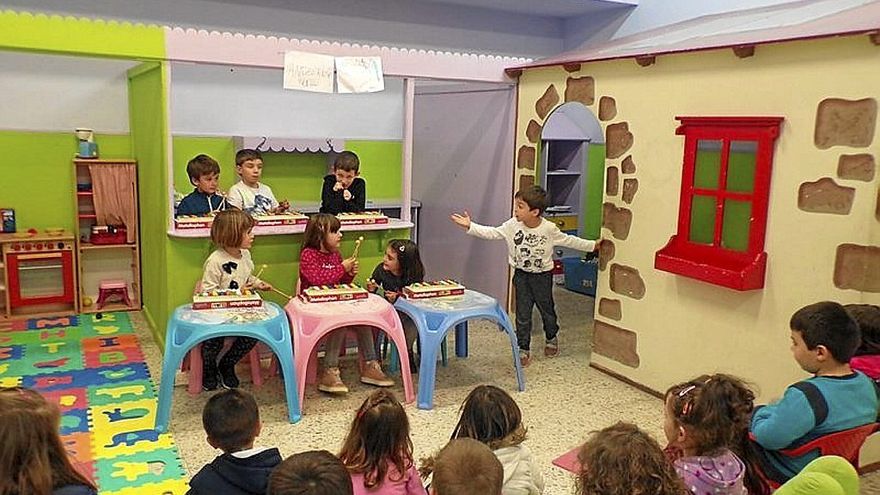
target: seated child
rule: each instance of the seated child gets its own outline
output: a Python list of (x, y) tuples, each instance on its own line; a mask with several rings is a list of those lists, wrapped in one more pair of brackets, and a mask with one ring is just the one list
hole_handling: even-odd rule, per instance
[(484, 443), (468, 438), (452, 439), (434, 458), (430, 460), (431, 466), (424, 471), (433, 472), (433, 480), (431, 486), (431, 495), (501, 495), (504, 477), (503, 469), (498, 459)]
[(581, 467), (577, 477), (578, 495), (625, 495), (640, 494), (663, 495), (685, 495), (689, 493), (656, 441), (632, 424), (619, 422), (598, 432), (594, 432), (580, 450), (578, 457)]
[(209, 445), (216, 449), (221, 449), (223, 453), (201, 469), (191, 480), (188, 495), (262, 495), (266, 493), (270, 473), (282, 461), (278, 448), (255, 448), (254, 443), (261, 430), (261, 425), (258, 407), (252, 395), (241, 390), (226, 390), (213, 395), (207, 402), (203, 410), (202, 421)]
[(472, 222), (466, 210), (463, 214), (453, 213), (450, 220), (466, 230), (468, 234), (479, 238), (505, 240), (508, 247), (510, 266), (515, 268), (513, 279), (516, 301), (516, 330), (520, 351), (520, 363), (526, 367), (531, 360), (530, 351), (532, 309), (536, 304), (542, 319), (546, 340), (544, 354), (548, 357), (558, 356), (559, 348), (557, 334), (559, 329), (552, 295), (553, 281), (553, 246), (562, 246), (588, 252), (596, 250), (596, 242), (562, 233), (557, 225), (541, 217), (547, 205), (546, 192), (537, 185), (519, 190), (515, 195), (514, 217), (497, 227), (488, 227)]
[(792, 315), (790, 322), (793, 357), (800, 367), (815, 376), (789, 386), (780, 400), (756, 410), (750, 422), (762, 471), (772, 480), (783, 483), (798, 473), (818, 455), (815, 451), (799, 457), (790, 457), (778, 451), (797, 446), (824, 435), (861, 426), (876, 421), (878, 412), (878, 399), (873, 382), (862, 373), (853, 371), (848, 364), (860, 342), (858, 325), (840, 304), (833, 302), (819, 302), (802, 308)]
[(365, 212), (366, 196), (366, 187), (364, 179), (359, 177), (359, 158), (355, 153), (348, 151), (342, 151), (335, 160), (333, 167), (333, 173), (325, 176), (323, 180), (321, 213), (336, 214), (346, 212)]
[[(394, 239), (388, 242), (382, 263), (376, 266), (365, 288), (371, 292), (376, 292), (382, 287), (384, 296), (392, 305), (402, 293), (404, 287), (415, 283), (424, 281), (424, 268), (420, 258), (418, 247), (414, 242), (406, 239)], [(413, 345), (418, 335), (416, 325), (408, 315), (402, 312), (398, 312), (404, 330), (411, 369), (415, 373), (419, 364), (413, 354)]]
[[(230, 209), (220, 212), (215, 216), (211, 229), (211, 237), (216, 249), (207, 259), (204, 264), (204, 273), (200, 285), (201, 290), (254, 288), (262, 290), (271, 290), (272, 286), (251, 275), (254, 267), (249, 250), (255, 240), (252, 231), (254, 221), (251, 216), (239, 210)], [(205, 390), (213, 390), (217, 388), (219, 375), (220, 384), (226, 388), (236, 388), (240, 384), (234, 369), (236, 363), (252, 349), (257, 341), (253, 337), (236, 337), (232, 346), (217, 363), (217, 357), (224, 344), (224, 336), (203, 341), (201, 348), (203, 363), (202, 383)]]
[(727, 375), (717, 374), (698, 378), (671, 387), (666, 393), (664, 431), (669, 444), (667, 451), (674, 449), (682, 454), (672, 462), (676, 471), (693, 494), (700, 495), (707, 493), (722, 495), (759, 495), (770, 491), (754, 470), (749, 477), (746, 464), (735, 452), (747, 437), (749, 420), (753, 409), (754, 394), (741, 380)]
[(843, 306), (859, 326), (861, 334), (861, 343), (850, 362), (850, 366), (855, 370), (863, 372), (875, 381), (880, 380), (880, 306), (868, 304), (851, 304)]
[[(358, 261), (354, 257), (343, 260), (339, 250), (342, 237), (339, 220), (334, 216), (323, 212), (310, 216), (304, 232), (299, 271), (299, 291), (312, 286), (343, 284), (352, 282), (358, 270)], [(327, 338), (324, 360), (324, 370), (318, 384), (318, 389), (323, 392), (339, 394), (349, 392), (341, 379), (338, 365), (340, 352), (345, 338), (345, 329), (336, 329)], [(355, 327), (359, 347), (365, 362), (361, 374), (361, 383), (384, 387), (393, 386), (394, 382), (385, 375), (377, 359), (371, 327)]]
[(353, 495), (352, 483), (351, 478), (344, 464), (336, 457), (326, 450), (304, 452), (290, 456), (275, 468), (269, 479), (267, 495)]
[(427, 495), (412, 457), (413, 446), (410, 437), (410, 429), (408, 417), (402, 406), (390, 391), (376, 389), (357, 410), (339, 457), (351, 474), (354, 495), (376, 494), (381, 495)]
[(0, 472), (0, 493), (8, 494), (55, 495), (97, 495), (95, 484), (75, 468), (59, 435), (61, 416), (59, 408), (34, 390), (20, 387), (0, 388)]
[(471, 438), (486, 444), (501, 462), (504, 471), (502, 491), (504, 495), (537, 495), (544, 491), (544, 483), (540, 469), (535, 463), (530, 450), (522, 443), (526, 438), (526, 429), (522, 423), (522, 414), (514, 399), (505, 391), (493, 385), (480, 385), (472, 390), (465, 400), (461, 408), (460, 419), (452, 434), (452, 438)]
[(207, 216), (226, 209), (228, 205), (224, 196), (217, 194), (220, 169), (219, 164), (210, 156), (203, 154), (199, 154), (187, 163), (187, 173), (191, 182), (195, 186), (195, 190), (182, 199), (177, 208), (177, 216)]
[(278, 202), (268, 185), (260, 183), (263, 165), (261, 152), (251, 149), (242, 149), (236, 153), (236, 171), (241, 180), (230, 188), (227, 197), (229, 204), (252, 215), (266, 215), (282, 213), (289, 208), (289, 203), (285, 200)]

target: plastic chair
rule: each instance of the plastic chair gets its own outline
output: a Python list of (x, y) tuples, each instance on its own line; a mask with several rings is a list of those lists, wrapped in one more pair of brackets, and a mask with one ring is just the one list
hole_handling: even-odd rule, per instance
[(419, 333), (420, 353), (419, 385), (417, 406), (422, 409), (431, 409), (433, 405), (433, 394), (435, 385), (437, 352), (450, 329), (456, 328), (456, 356), (467, 357), (467, 326), (462, 324), (471, 319), (487, 319), (497, 323), (500, 329), (508, 334), (511, 346), (512, 355), (519, 391), (525, 391), (525, 382), (520, 362), (518, 358), (518, 345), (517, 338), (509, 317), (494, 298), (472, 290), (466, 290), (463, 296), (409, 300), (405, 298), (398, 298), (395, 304), (396, 309), (410, 316), (415, 323)]
[(820, 456), (836, 455), (847, 460), (858, 470), (859, 464), (859, 452), (866, 439), (880, 428), (880, 423), (871, 423), (862, 426), (829, 434), (822, 436), (796, 448), (781, 450), (780, 452), (789, 457), (798, 457), (817, 450)]
[[(304, 400), (305, 386), (310, 369), (317, 370), (317, 347), (322, 338), (335, 329), (350, 326), (368, 326), (377, 328), (385, 332), (395, 344), (399, 351), (406, 349), (405, 337), (399, 317), (394, 307), (383, 298), (374, 294), (369, 294), (368, 298), (350, 301), (315, 303), (308, 303), (297, 297), (290, 300), (285, 307), (292, 328), (295, 364), (297, 375), (297, 385), (300, 403)], [(404, 372), (401, 377), (404, 388), (405, 402), (412, 403), (415, 399), (408, 361), (403, 363)]]
[(281, 367), (290, 422), (295, 423), (301, 419), (300, 401), (294, 386), (298, 382), (293, 360), (291, 333), (287, 318), (283, 310), (276, 304), (268, 301), (262, 306), (267, 315), (264, 319), (253, 321), (229, 321), (229, 315), (235, 315), (235, 310), (219, 310), (193, 311), (189, 304), (178, 307), (169, 319), (166, 336), (155, 428), (159, 433), (167, 431), (170, 414), (175, 373), (186, 354), (198, 344), (210, 338), (233, 336), (243, 336), (255, 338), (266, 344), (274, 353)]

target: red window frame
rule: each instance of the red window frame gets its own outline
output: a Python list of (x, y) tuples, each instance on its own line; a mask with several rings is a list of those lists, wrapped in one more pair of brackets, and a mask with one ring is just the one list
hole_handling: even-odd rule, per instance
[[(675, 134), (685, 136), (684, 154), (677, 231), (663, 248), (655, 254), (655, 268), (737, 290), (761, 289), (764, 285), (767, 255), (764, 251), (770, 183), (775, 143), (783, 117), (679, 117), (675, 119), (681, 122)], [(753, 192), (726, 191), (730, 144), (733, 140), (757, 142)], [(725, 203), (727, 199), (751, 202), (751, 213), (747, 250), (741, 251), (726, 248), (721, 245)], [(722, 141), (719, 175), (717, 189), (701, 189), (694, 186), (698, 142), (702, 140)], [(695, 195), (715, 198), (716, 204), (713, 244), (709, 245), (690, 241), (692, 203)]]

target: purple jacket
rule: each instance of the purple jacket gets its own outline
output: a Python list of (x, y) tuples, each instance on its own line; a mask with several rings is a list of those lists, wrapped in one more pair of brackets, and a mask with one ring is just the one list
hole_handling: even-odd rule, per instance
[(726, 450), (719, 455), (712, 457), (704, 456), (682, 457), (674, 462), (674, 466), (678, 474), (683, 480), (688, 489), (695, 495), (748, 495), (747, 491), (743, 484), (743, 478), (745, 474), (745, 465), (732, 451)]

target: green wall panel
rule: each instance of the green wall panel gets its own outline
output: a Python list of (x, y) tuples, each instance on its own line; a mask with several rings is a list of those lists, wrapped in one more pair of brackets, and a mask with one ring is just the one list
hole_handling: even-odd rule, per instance
[(234, 146), (232, 138), (211, 137), (172, 136), (172, 159), (174, 174), (174, 186), (176, 191), (185, 195), (190, 193), (193, 189), (186, 171), (186, 166), (189, 160), (200, 154), (206, 154), (217, 160), (221, 168), (220, 181), (221, 190), (225, 191), (238, 180), (234, 167)]
[(400, 200), (402, 189), (402, 143), (398, 141), (366, 141), (346, 140), (345, 149), (356, 153), (360, 160), (360, 174), (365, 180), (367, 184), (367, 198), (374, 200)]
[(581, 237), (592, 239), (599, 239), (602, 221), (605, 161), (606, 148), (604, 144), (589, 144), (586, 177), (587, 182), (585, 188), (584, 207), (582, 215)]

